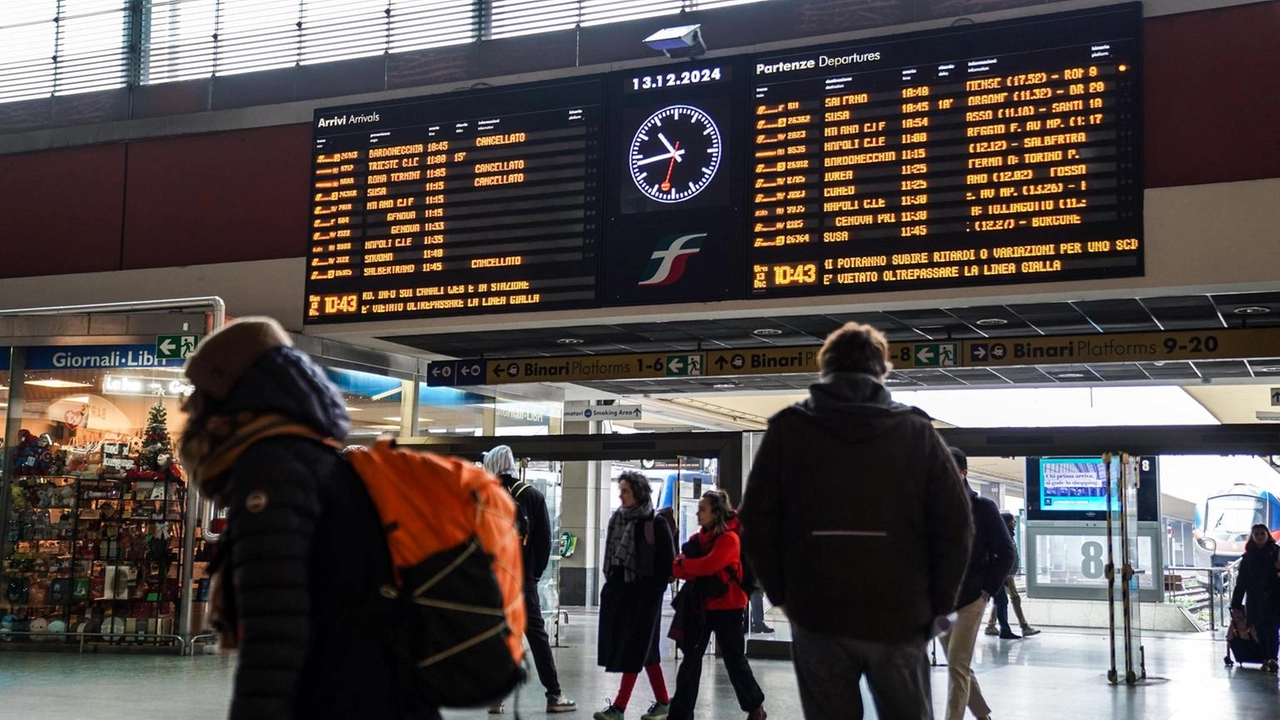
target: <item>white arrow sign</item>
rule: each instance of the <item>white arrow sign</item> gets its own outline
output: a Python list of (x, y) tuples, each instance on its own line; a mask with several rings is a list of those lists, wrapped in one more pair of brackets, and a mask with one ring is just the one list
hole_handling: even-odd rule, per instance
[(924, 363), (928, 363), (932, 361), (934, 354), (934, 350), (929, 347), (921, 348), (917, 353), (917, 359)]

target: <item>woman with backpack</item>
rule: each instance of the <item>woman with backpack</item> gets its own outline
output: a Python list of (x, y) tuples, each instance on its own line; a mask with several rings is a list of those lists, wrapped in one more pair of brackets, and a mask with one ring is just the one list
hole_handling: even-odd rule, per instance
[(211, 621), (224, 649), (239, 649), (229, 720), (333, 720), (361, 717), (395, 720), (440, 720), (439, 712), (414, 699), (413, 685), (404, 678), (395, 645), (361, 625), (373, 598), (395, 575), (380, 517), (358, 474), (333, 446), (316, 438), (345, 438), (350, 427), (342, 398), (315, 363), (293, 347), (291, 338), (275, 320), (249, 317), (231, 323), (206, 338), (186, 362), (184, 373), (195, 389), (182, 406), (188, 417), (179, 448), (193, 486), (229, 513), (227, 530), (218, 544), (212, 564)]
[(622, 720), (640, 671), (645, 670), (656, 699), (642, 720), (660, 720), (667, 717), (670, 701), (660, 663), (659, 636), (661, 610), (675, 553), (675, 545), (668, 523), (654, 512), (648, 479), (638, 472), (630, 471), (620, 475), (618, 482), (621, 505), (609, 521), (603, 564), (606, 578), (600, 597), (600, 621), (598, 637), (598, 663), (606, 672), (624, 674), (617, 695), (604, 709), (594, 714), (595, 720)]
[(685, 654), (678, 669), (676, 691), (670, 707), (669, 720), (692, 720), (701, 678), (704, 654), (713, 633), (741, 709), (747, 713), (747, 720), (765, 720), (767, 714), (763, 706), (765, 696), (755, 679), (745, 655), (745, 638), (741, 629), (749, 598), (740, 583), (743, 573), (737, 517), (724, 491), (711, 491), (703, 494), (699, 503), (697, 518), (702, 530), (686, 544), (686, 549), (674, 560), (673, 573), (679, 579), (701, 583), (705, 619), (697, 639), (684, 645)]
[(1231, 605), (1234, 616), (1242, 611), (1247, 625), (1252, 627), (1261, 649), (1264, 670), (1277, 673), (1278, 627), (1280, 623), (1280, 550), (1265, 524), (1256, 524), (1252, 528), (1241, 559)]

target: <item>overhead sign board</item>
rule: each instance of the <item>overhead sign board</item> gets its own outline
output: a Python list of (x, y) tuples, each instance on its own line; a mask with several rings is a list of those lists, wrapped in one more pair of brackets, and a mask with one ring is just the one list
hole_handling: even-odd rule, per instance
[[(1280, 358), (1280, 328), (1265, 329), (1022, 337), (956, 341), (896, 343), (890, 344), (890, 358), (896, 370), (936, 368), (1034, 366), (1267, 358)], [(678, 377), (727, 377), (749, 375), (818, 373), (818, 345), (745, 349), (673, 354), (660, 353), (559, 358), (544, 357), (491, 360), (460, 360), (429, 363), (428, 378), (430, 385), (503, 384), (530, 382), (580, 382)], [(470, 368), (464, 378), (459, 366)]]
[(1258, 329), (1254, 330), (1234, 330), (1082, 335), (1078, 336), (1046, 336), (966, 341), (965, 365), (971, 367), (1043, 365), (1260, 358), (1280, 356), (1280, 329)]
[(637, 420), (642, 419), (643, 415), (642, 405), (598, 405), (594, 406), (587, 403), (566, 403), (563, 415), (564, 420), (595, 420)]

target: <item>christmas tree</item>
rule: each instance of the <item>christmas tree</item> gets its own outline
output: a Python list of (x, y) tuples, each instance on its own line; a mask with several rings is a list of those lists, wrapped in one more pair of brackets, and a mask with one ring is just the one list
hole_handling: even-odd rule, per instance
[(167, 425), (167, 412), (162, 400), (158, 400), (150, 410), (137, 465), (143, 472), (166, 473), (169, 469), (174, 456)]

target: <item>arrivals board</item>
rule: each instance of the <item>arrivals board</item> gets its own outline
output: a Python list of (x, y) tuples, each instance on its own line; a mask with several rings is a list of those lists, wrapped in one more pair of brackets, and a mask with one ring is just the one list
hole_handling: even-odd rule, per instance
[(749, 297), (832, 294), (920, 288), (1140, 275), (1143, 269), (1139, 129), (1139, 6), (1132, 5), (1071, 16), (953, 27), (946, 30), (754, 58), (749, 175)]
[(596, 79), (321, 110), (315, 113), (306, 322), (348, 322), (532, 309), (562, 309), (597, 305), (598, 248), (600, 232), (602, 85)]

